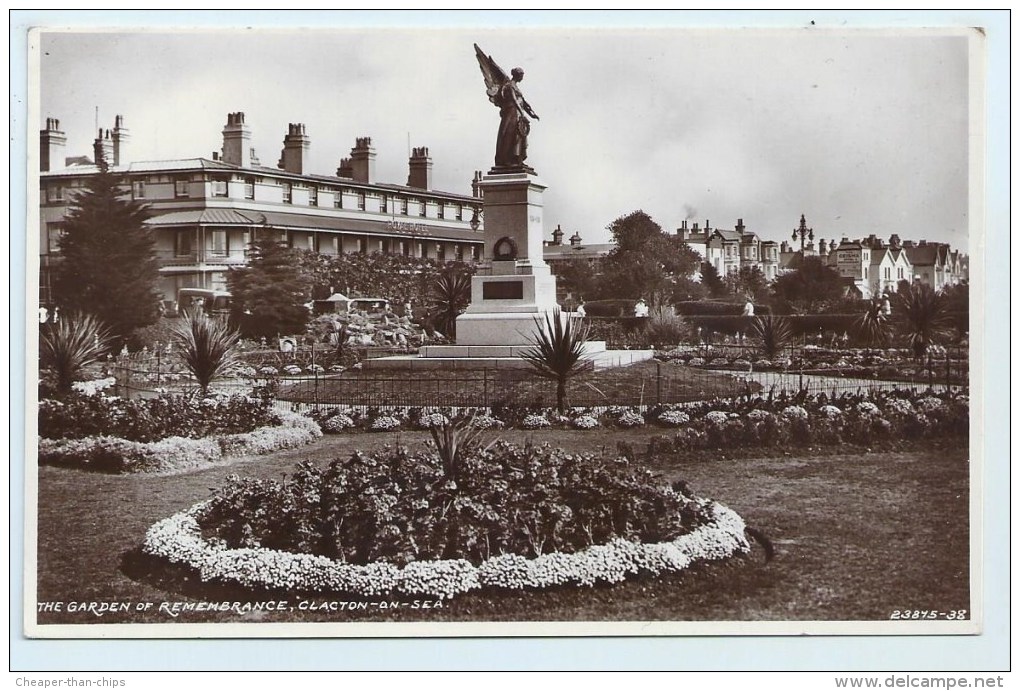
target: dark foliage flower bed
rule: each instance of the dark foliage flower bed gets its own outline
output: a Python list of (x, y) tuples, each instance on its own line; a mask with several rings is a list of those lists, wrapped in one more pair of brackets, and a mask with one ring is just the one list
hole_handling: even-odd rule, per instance
[(305, 464), (280, 482), (233, 477), (216, 495), (198, 519), (205, 535), (222, 539), (231, 547), (260, 547), (319, 555), (355, 564), (384, 561), (402, 565), (416, 560), (466, 559), (476, 565), (497, 554), (510, 553), (535, 557), (547, 552), (572, 552), (619, 538), (641, 542), (670, 541), (706, 522), (698, 501), (656, 481), (648, 471), (634, 469), (624, 461), (585, 454), (572, 454), (547, 446), (519, 446), (499, 441), (489, 448), (465, 453), (455, 474), (432, 452), (392, 448), (375, 455), (357, 454), (321, 469)]
[(135, 442), (152, 442), (172, 437), (201, 438), (217, 435), (249, 432), (260, 427), (278, 425), (280, 421), (273, 411), (271, 398), (263, 395), (213, 395), (206, 397), (183, 395), (164, 395), (150, 399), (131, 400), (100, 395), (85, 395), (76, 393), (60, 400), (46, 399), (39, 403), (39, 435), (47, 439), (83, 439), (89, 437), (108, 436)]
[(147, 533), (142, 552), (192, 569), (201, 581), (234, 584), (261, 590), (296, 592), (339, 592), (366, 596), (399, 593), (447, 598), (479, 588), (518, 589), (619, 582), (630, 576), (679, 572), (697, 562), (724, 559), (750, 550), (742, 518), (722, 505), (690, 495), (681, 483), (672, 487), (628, 462), (555, 449), (498, 442), (481, 449), (462, 426), (446, 426), (434, 436), (437, 450), (414, 453), (392, 446), (371, 456), (359, 453), (321, 469), (305, 463), (281, 482), (232, 477), (211, 499), (153, 525)]

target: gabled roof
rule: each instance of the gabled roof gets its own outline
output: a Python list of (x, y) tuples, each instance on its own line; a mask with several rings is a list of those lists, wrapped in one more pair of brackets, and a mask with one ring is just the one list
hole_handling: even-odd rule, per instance
[(796, 252), (781, 252), (779, 260), (779, 268), (793, 270), (798, 269), (803, 262), (804, 257), (802, 252), (798, 251)]
[[(878, 248), (871, 251), (871, 260), (870, 262), (872, 265), (879, 264), (890, 254), (890, 250), (887, 248)], [(891, 260), (895, 261), (895, 256), (890, 256)]]
[(934, 266), (939, 258), (938, 246), (931, 244), (927, 244), (904, 248), (910, 263), (915, 266), (925, 266), (929, 265)]
[(711, 240), (711, 237), (717, 236), (724, 240), (724, 241), (737, 242), (741, 241), (742, 235), (737, 231), (733, 230), (715, 229), (709, 237)]

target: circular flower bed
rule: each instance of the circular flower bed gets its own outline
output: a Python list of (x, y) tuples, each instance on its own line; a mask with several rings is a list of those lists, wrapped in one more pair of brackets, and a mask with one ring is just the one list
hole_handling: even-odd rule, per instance
[(698, 561), (718, 560), (749, 551), (743, 520), (736, 513), (719, 504), (710, 502), (702, 508), (712, 518), (696, 530), (671, 541), (644, 545), (621, 538), (571, 554), (553, 552), (530, 559), (521, 555), (505, 554), (491, 558), (476, 566), (464, 559), (412, 562), (402, 567), (384, 561), (360, 566), (323, 557), (261, 548), (232, 549), (205, 539), (195, 517), (203, 512), (204, 503), (155, 524), (147, 532), (143, 546), (144, 552), (195, 569), (203, 581), (234, 583), (242, 586), (305, 592), (341, 592), (368, 597), (393, 592), (449, 599), (459, 594), (486, 587), (508, 589), (543, 588), (566, 585), (592, 586), (598, 583), (614, 583), (642, 573), (655, 575), (682, 571)]
[(514, 589), (618, 582), (632, 575), (681, 571), (697, 561), (719, 559), (750, 551), (741, 517), (721, 505), (658, 483), (651, 474), (621, 461), (585, 454), (570, 454), (547, 446), (522, 448), (502, 442), (484, 449), (475, 447), (453, 463), (440, 452), (409, 453), (406, 449), (388, 449), (374, 455), (357, 454), (321, 469), (305, 464), (281, 481), (232, 478), (210, 499), (150, 527), (142, 548), (147, 553), (195, 569), (202, 580), (303, 592), (340, 592), (370, 596), (391, 592), (447, 598), (483, 587)]

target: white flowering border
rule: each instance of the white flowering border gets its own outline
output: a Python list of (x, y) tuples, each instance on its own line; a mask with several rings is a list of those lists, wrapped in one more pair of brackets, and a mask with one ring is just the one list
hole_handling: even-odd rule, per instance
[(123, 459), (121, 472), (174, 473), (210, 466), (230, 457), (261, 455), (305, 445), (321, 437), (322, 433), (317, 423), (301, 415), (288, 412), (277, 412), (281, 425), (272, 427), (262, 427), (249, 432), (196, 439), (179, 437), (172, 437), (149, 443), (131, 441), (116, 437), (100, 436), (81, 439), (39, 439), (38, 455), (40, 464), (67, 465), (89, 468), (91, 460), (101, 454), (118, 456)]
[(193, 568), (202, 580), (234, 583), (249, 588), (284, 589), (302, 592), (338, 592), (369, 597), (390, 593), (450, 599), (457, 595), (485, 587), (510, 589), (541, 588), (566, 585), (592, 586), (599, 582), (616, 583), (639, 573), (661, 574), (681, 571), (700, 561), (719, 560), (750, 551), (743, 519), (725, 506), (706, 500), (701, 506), (711, 517), (710, 522), (668, 543), (643, 544), (621, 539), (572, 553), (548, 553), (533, 559), (511, 553), (494, 557), (477, 566), (464, 559), (412, 562), (402, 567), (381, 561), (359, 566), (319, 556), (258, 548), (230, 549), (220, 542), (203, 539), (197, 519), (208, 503), (203, 502), (153, 525), (147, 532), (142, 546), (145, 553)]

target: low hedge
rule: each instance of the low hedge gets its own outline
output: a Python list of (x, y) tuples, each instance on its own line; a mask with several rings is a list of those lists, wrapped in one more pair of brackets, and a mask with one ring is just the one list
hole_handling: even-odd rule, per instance
[[(855, 321), (861, 316), (854, 314), (818, 314), (814, 315), (792, 315), (781, 317), (788, 322), (795, 336), (814, 335), (821, 331), (839, 334), (846, 333), (852, 337), (855, 332)], [(691, 325), (706, 331), (731, 335), (738, 333), (749, 334), (755, 317), (724, 315), (685, 316)]]
[[(703, 301), (683, 301), (675, 303), (675, 308), (678, 314), (685, 316), (741, 316), (746, 303), (733, 303), (701, 300)], [(772, 310), (769, 305), (755, 304), (754, 311), (755, 315), (771, 314)]]
[(638, 301), (633, 299), (607, 299), (588, 302), (584, 303), (585, 314), (590, 317), (633, 317), (634, 306)]

